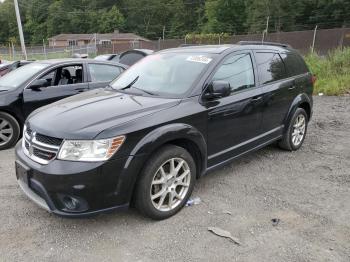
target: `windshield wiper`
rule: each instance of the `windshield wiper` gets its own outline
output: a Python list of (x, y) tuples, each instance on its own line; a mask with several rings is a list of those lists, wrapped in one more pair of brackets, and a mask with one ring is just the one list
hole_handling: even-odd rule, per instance
[(125, 90), (130, 88), (138, 81), (139, 77), (138, 75), (131, 83), (124, 87), (119, 90)]
[(143, 92), (150, 95), (157, 95), (153, 93), (152, 92), (144, 90), (140, 88), (134, 87), (133, 85), (138, 81), (139, 77), (138, 75), (132, 82), (125, 87), (124, 87), (119, 90), (123, 90), (123, 91), (127, 89), (133, 88)]

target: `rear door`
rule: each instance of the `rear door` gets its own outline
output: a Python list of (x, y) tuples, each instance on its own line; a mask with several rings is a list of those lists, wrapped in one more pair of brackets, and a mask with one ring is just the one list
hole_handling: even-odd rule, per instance
[(293, 100), (294, 96), (295, 83), (293, 78), (288, 78), (285, 66), (283, 61), (279, 54), (279, 53), (271, 51), (258, 51), (254, 53), (257, 65), (260, 86), (262, 87), (264, 106), (263, 117), (261, 129), (264, 132), (268, 132), (277, 136), (282, 134), (283, 126), (283, 121)]
[(36, 80), (43, 79), (47, 81), (47, 86), (44, 86), (34, 89), (29, 86), (24, 90), (23, 95), (23, 110), (26, 118), (32, 111), (38, 108), (52, 103), (67, 97), (78, 94), (82, 92), (87, 91), (89, 87), (87, 82), (86, 73), (85, 69), (83, 64), (77, 63), (79, 64), (73, 64), (56, 67), (44, 73), (36, 78)]
[(115, 65), (106, 64), (92, 63), (88, 63), (89, 81), (89, 88), (92, 89), (98, 88), (102, 88), (106, 87), (109, 83), (120, 75), (124, 70), (122, 67)]

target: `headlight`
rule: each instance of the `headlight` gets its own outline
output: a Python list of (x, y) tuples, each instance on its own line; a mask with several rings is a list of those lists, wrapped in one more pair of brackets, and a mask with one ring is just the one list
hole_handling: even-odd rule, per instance
[(88, 162), (95, 162), (108, 160), (110, 158), (116, 153), (123, 143), (125, 139), (125, 136), (117, 136), (119, 137), (109, 139), (97, 140), (65, 140), (62, 146), (58, 155), (58, 159), (63, 160), (77, 161)]

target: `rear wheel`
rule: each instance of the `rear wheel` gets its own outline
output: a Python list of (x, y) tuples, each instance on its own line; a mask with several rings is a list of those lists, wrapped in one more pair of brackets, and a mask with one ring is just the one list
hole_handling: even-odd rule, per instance
[(281, 141), (279, 142), (279, 146), (283, 149), (287, 150), (292, 151), (298, 150), (302, 145), (305, 139), (305, 138), (307, 131), (308, 117), (304, 109), (300, 108), (298, 108), (295, 112), (289, 124), (288, 129)]
[(0, 150), (2, 150), (10, 148), (14, 146), (18, 140), (20, 135), (20, 127), (16, 119), (10, 115), (6, 113), (2, 112), (0, 112)]
[(146, 166), (142, 172), (140, 180), (138, 181), (135, 198), (135, 204), (138, 210), (143, 214), (153, 219), (159, 220), (167, 218), (175, 214), (184, 206), (192, 192), (196, 177), (196, 165), (191, 155), (184, 149), (177, 146), (169, 145), (162, 148), (153, 155), (146, 164)]

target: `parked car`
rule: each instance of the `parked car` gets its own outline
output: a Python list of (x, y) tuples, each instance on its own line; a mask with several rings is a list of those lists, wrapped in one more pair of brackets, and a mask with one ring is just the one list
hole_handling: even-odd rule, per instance
[(105, 54), (97, 56), (93, 59), (97, 60), (102, 61), (112, 61), (119, 62), (119, 54)]
[(143, 58), (149, 55), (154, 53), (154, 51), (149, 49), (132, 49), (119, 54), (109, 54), (101, 55), (94, 58), (97, 60), (118, 62), (125, 65), (130, 66), (134, 64)]
[[(134, 49), (123, 52), (119, 57), (118, 60), (119, 63), (124, 64), (128, 66), (130, 66), (134, 64), (143, 58), (154, 53), (154, 51), (149, 49)], [(113, 60), (114, 62), (116, 58), (114, 58)]]
[(70, 96), (78, 94), (85, 91), (97, 88), (104, 87), (126, 69), (124, 65), (107, 62), (101, 62), (94, 60), (86, 60), (70, 59), (68, 60), (51, 60), (34, 62), (18, 69), (0, 78), (0, 150), (12, 147), (19, 139), (24, 121), (31, 112), (40, 107), (64, 98)]
[(84, 54), (77, 53), (73, 54), (72, 58), (76, 58), (85, 59), (89, 58), (89, 54)]
[(32, 61), (27, 61), (25, 60), (23, 61), (8, 62), (5, 64), (0, 64), (0, 77), (1, 77), (10, 72), (16, 70), (16, 69), (25, 65), (34, 62)]
[(74, 96), (37, 110), (26, 121), (22, 142), (16, 146), (16, 172), (19, 185), (31, 199), (45, 209), (62, 216), (75, 217), (124, 208), (133, 202), (141, 213), (154, 219), (165, 219), (177, 213), (188, 201), (197, 179), (210, 171), (246, 154), (277, 141), (281, 148), (292, 151), (297, 150), (302, 146), (312, 114), (313, 78), (301, 56), (288, 46), (272, 45), (237, 45), (189, 47), (165, 50), (149, 56), (133, 66), (111, 83), (109, 88), (97, 90)]

